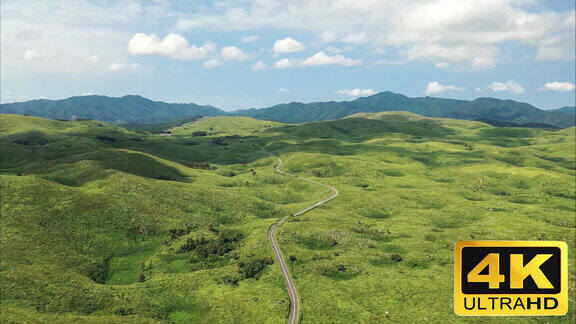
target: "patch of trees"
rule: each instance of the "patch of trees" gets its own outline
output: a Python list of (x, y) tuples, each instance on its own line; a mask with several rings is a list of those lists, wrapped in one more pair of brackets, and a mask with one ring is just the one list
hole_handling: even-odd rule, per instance
[(93, 265), (93, 266), (89, 271), (88, 275), (91, 279), (92, 280), (97, 283), (104, 284), (108, 278), (109, 276), (109, 267), (110, 259), (109, 257), (104, 259), (100, 262)]
[(96, 137), (98, 140), (112, 142), (112, 141), (116, 141), (116, 138), (105, 135), (97, 135)]
[(13, 143), (21, 145), (31, 145), (30, 141), (21, 139), (15, 139), (17, 140), (13, 140)]
[(180, 236), (186, 235), (191, 231), (187, 229), (177, 228), (173, 228), (169, 230), (170, 236), (173, 240), (174, 239)]
[(191, 168), (210, 170), (215, 170), (216, 168), (216, 167), (211, 165), (207, 162), (190, 162), (186, 165)]
[(217, 234), (217, 239), (208, 239), (204, 237), (196, 238), (188, 238), (180, 250), (182, 252), (189, 252), (194, 251), (199, 256), (205, 258), (212, 255), (221, 256), (235, 249), (239, 241), (243, 240), (243, 236), (240, 231), (226, 229), (228, 230), (215, 230)]
[(390, 256), (390, 258), (391, 260), (397, 263), (402, 261), (403, 259), (399, 254), (395, 253)]
[(255, 278), (259, 278), (268, 265), (274, 264), (274, 260), (270, 257), (265, 257), (263, 258), (258, 258), (243, 262), (238, 263), (238, 270), (244, 279)]
[(192, 136), (197, 137), (202, 136), (206, 136), (209, 134), (205, 131), (194, 131), (192, 134)]
[(39, 145), (44, 145), (48, 143), (49, 142), (45, 139), (39, 138), (33, 138), (32, 140), (26, 139), (16, 139), (12, 141), (14, 143), (19, 145), (23, 145), (27, 146), (36, 144)]
[(221, 137), (216, 137), (212, 139), (211, 142), (212, 145), (218, 145), (225, 146), (229, 144)]

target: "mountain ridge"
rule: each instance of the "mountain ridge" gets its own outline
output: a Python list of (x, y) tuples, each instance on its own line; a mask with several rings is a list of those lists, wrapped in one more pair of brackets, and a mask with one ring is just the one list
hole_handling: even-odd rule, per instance
[(73, 97), (57, 100), (40, 99), (24, 102), (4, 104), (0, 105), (3, 113), (23, 114), (54, 119), (86, 118), (121, 124), (147, 124), (164, 123), (197, 116), (243, 116), (289, 123), (300, 123), (343, 118), (356, 113), (371, 113), (385, 111), (406, 111), (429, 117), (464, 119), (468, 120), (483, 119), (520, 124), (546, 124), (562, 128), (570, 127), (576, 124), (572, 105), (554, 110), (542, 110), (530, 104), (508, 99), (504, 100), (488, 97), (482, 97), (471, 100), (451, 99), (435, 97), (411, 97), (389, 91), (385, 91), (366, 97), (362, 97), (349, 101), (322, 101), (309, 103), (297, 102), (281, 103), (269, 107), (238, 110), (227, 112), (209, 105), (200, 105), (192, 103), (169, 103), (151, 100), (138, 95), (130, 95), (119, 97), (113, 97), (94, 95)]
[(225, 114), (225, 112), (213, 106), (190, 103), (183, 104), (179, 103), (169, 103), (151, 100), (138, 95), (128, 95), (120, 97), (111, 97), (99, 95), (91, 95), (87, 96), (78, 96), (57, 100), (39, 99), (30, 101), (6, 104), (0, 105), (2, 113), (25, 114), (40, 117), (55, 119), (86, 118), (121, 124), (145, 123), (147, 124), (162, 123), (199, 115), (206, 116), (216, 116)]

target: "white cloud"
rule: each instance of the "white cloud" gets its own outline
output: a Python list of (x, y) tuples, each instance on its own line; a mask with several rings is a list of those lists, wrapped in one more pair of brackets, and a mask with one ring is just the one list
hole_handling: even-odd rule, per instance
[(434, 64), (436, 68), (442, 69), (446, 69), (446, 68), (450, 67), (450, 63), (444, 62), (439, 62)]
[(350, 34), (340, 40), (343, 42), (351, 43), (356, 44), (363, 44), (367, 42), (367, 35), (364, 33), (360, 32), (358, 33), (354, 33)]
[(246, 54), (240, 49), (236, 47), (232, 46), (230, 46), (222, 48), (221, 53), (220, 53), (223, 60), (242, 61), (244, 61), (250, 58), (250, 56)]
[(329, 31), (324, 31), (319, 34), (319, 38), (324, 42), (328, 43), (337, 40), (338, 36), (336, 33)]
[(128, 54), (136, 55), (153, 54), (167, 56), (175, 59), (184, 60), (200, 60), (215, 56), (216, 50), (216, 46), (214, 43), (208, 42), (201, 46), (191, 45), (189, 43), (181, 34), (170, 33), (160, 40), (156, 34), (135, 33), (129, 41), (127, 48)]
[(280, 88), (277, 90), (278, 92), (287, 93), (291, 91), (291, 90), (287, 88)]
[(508, 80), (508, 81), (503, 83), (501, 82), (494, 82), (486, 87), (486, 88), (496, 92), (508, 91), (514, 94), (521, 94), (525, 92), (525, 90), (522, 85), (517, 82), (512, 80)]
[(29, 50), (25, 50), (23, 54), (24, 59), (29, 60), (35, 60), (42, 59), (44, 58), (42, 54), (35, 50), (27, 49)]
[(427, 95), (431, 95), (447, 91), (459, 91), (464, 90), (464, 88), (450, 85), (443, 85), (438, 82), (434, 81), (435, 82), (429, 82), (425, 91), (426, 96)]
[(292, 58), (285, 58), (276, 62), (272, 67), (272, 68), (277, 69), (284, 69), (299, 66), (301, 65), (301, 62), (299, 60)]
[(341, 51), (340, 49), (336, 47), (330, 46), (325, 49), (326, 52), (334, 54), (335, 53), (340, 53)]
[[(129, 60), (125, 44), (139, 31), (155, 31), (172, 30), (181, 32), (196, 29), (201, 33), (234, 31), (246, 33), (245, 40), (253, 40), (255, 31), (271, 29), (317, 39), (323, 42), (345, 41), (364, 44), (368, 47), (398, 51), (401, 57), (397, 59), (429, 63), (440, 62), (480, 69), (490, 68), (502, 61), (501, 56), (509, 47), (521, 45), (533, 49), (533, 59), (543, 61), (570, 61), (575, 59), (575, 10), (554, 11), (541, 3), (545, 0), (429, 0), (425, 1), (379, 0), (313, 0), (217, 1), (213, 6), (200, 2), (113, 0), (105, 1), (35, 0), (2, 1), (2, 64), (17, 73), (21, 70), (44, 71), (63, 73), (90, 73), (107, 71), (111, 63)], [(150, 39), (150, 34), (143, 34), (142, 44), (135, 44), (134, 51), (177, 58), (206, 60), (219, 58), (214, 43), (190, 45), (176, 37), (161, 46), (165, 39)], [(93, 56), (100, 57), (96, 62), (86, 59)], [(24, 55), (27, 49), (37, 52)], [(510, 61), (514, 56), (505, 55)]]
[(287, 38), (279, 40), (276, 41), (273, 46), (272, 51), (276, 53), (288, 53), (304, 51), (305, 50), (305, 46), (300, 42), (290, 37), (287, 37)]
[(414, 60), (428, 62), (440, 61), (446, 63), (452, 62), (455, 63), (468, 63), (472, 68), (479, 69), (491, 68), (496, 64), (499, 51), (496, 47), (490, 46), (445, 46), (437, 44), (416, 44), (401, 52), (410, 60)]
[(308, 65), (312, 66), (319, 65), (334, 65), (351, 66), (363, 64), (361, 60), (352, 59), (339, 55), (330, 56), (326, 54), (322, 51), (321, 51), (305, 59), (302, 63), (304, 65)]
[(243, 2), (224, 1), (222, 5), (182, 18), (176, 26), (186, 29), (206, 28), (220, 31), (231, 30), (255, 30), (264, 28), (313, 33), (323, 42), (344, 41), (369, 44), (376, 48), (397, 48), (408, 59), (429, 62), (444, 62), (468, 66), (478, 69), (490, 68), (499, 62), (500, 51), (499, 46), (504, 43), (533, 47), (535, 60), (574, 60), (574, 10), (552, 11), (532, 0), (438, 0), (416, 1), (389, 0), (385, 1), (371, 0), (340, 1), (320, 0), (294, 1), (269, 0)]
[(336, 55), (332, 56), (328, 55), (322, 51), (320, 51), (311, 56), (304, 59), (289, 58), (285, 58), (278, 61), (271, 68), (278, 69), (284, 69), (293, 67), (308, 66), (337, 65), (346, 66), (353, 66), (362, 64), (362, 61), (345, 57), (342, 55)]
[(267, 66), (263, 61), (259, 61), (251, 65), (251, 69), (255, 71), (265, 70), (267, 67)]
[(251, 35), (249, 36), (245, 36), (241, 38), (241, 41), (245, 43), (249, 43), (258, 41), (260, 40), (260, 36), (256, 35)]
[(216, 59), (209, 59), (211, 60), (207, 60), (203, 65), (204, 67), (209, 68), (210, 68), (222, 65), (223, 64), (220, 60)]
[(81, 96), (90, 96), (94, 94), (91, 92), (83, 92), (82, 91)]
[[(130, 0), (126, 1), (114, 0), (109, 1), (31, 0), (13, 1), (2, 1), (2, 38), (0, 42), (2, 55), (2, 70), (10, 75), (32, 71), (36, 73), (80, 74), (89, 75), (96, 73), (103, 73), (109, 70), (109, 65), (115, 62), (126, 60), (125, 46), (132, 33), (132, 28), (140, 28), (149, 29), (161, 19), (178, 19), (170, 12), (163, 12), (156, 10), (160, 5)], [(99, 56), (98, 62), (88, 59), (93, 56)], [(34, 51), (27, 54), (22, 52), (27, 49)]]
[(113, 63), (109, 65), (109, 70), (114, 71), (118, 71), (137, 70), (141, 68), (139, 67), (141, 67), (139, 63)]
[(368, 96), (376, 94), (376, 92), (372, 89), (361, 89), (357, 88), (355, 89), (348, 89), (338, 90), (337, 93), (343, 95), (358, 97)]
[(545, 83), (543, 87), (539, 88), (539, 90), (548, 90), (558, 92), (569, 92), (574, 90), (575, 89), (575, 85), (569, 82), (561, 82), (555, 81), (553, 82)]

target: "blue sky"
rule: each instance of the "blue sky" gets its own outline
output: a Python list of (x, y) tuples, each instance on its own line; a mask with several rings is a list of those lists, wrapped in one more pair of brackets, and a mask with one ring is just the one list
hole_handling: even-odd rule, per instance
[(281, 102), (304, 101), (348, 100), (380, 91), (392, 91), (411, 96), (431, 96), (465, 99), (487, 96), (528, 102), (540, 108), (548, 109), (575, 104), (575, 20), (574, 1), (562, 0), (433, 0), (411, 1), (389, 0), (300, 0), (188, 1), (4, 0), (2, 4), (2, 49), (0, 98), (2, 102), (24, 101), (39, 98), (59, 99), (77, 95), (96, 94), (115, 96), (138, 94), (155, 100), (209, 104), (228, 110), (270, 106)]

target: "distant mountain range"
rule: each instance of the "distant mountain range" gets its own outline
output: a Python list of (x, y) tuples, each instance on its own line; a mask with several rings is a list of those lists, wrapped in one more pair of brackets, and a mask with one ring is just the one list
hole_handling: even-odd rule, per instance
[(437, 98), (431, 97), (421, 97), (411, 98), (400, 94), (389, 92), (383, 92), (367, 97), (362, 97), (352, 101), (334, 102), (319, 102), (306, 104), (297, 102), (276, 105), (268, 108), (244, 110), (233, 112), (234, 114), (262, 119), (269, 119), (289, 123), (299, 123), (313, 121), (342, 118), (355, 113), (364, 112), (395, 111), (407, 111), (430, 117), (465, 119), (485, 119), (523, 124), (530, 124), (537, 123), (550, 125), (563, 128), (573, 126), (575, 122), (574, 118), (566, 114), (564, 110), (560, 111), (548, 111), (539, 109), (529, 104), (510, 100), (503, 100), (492, 98), (479, 98), (473, 101)]
[(418, 97), (412, 98), (392, 92), (382, 92), (371, 96), (359, 98), (353, 101), (304, 103), (296, 102), (276, 105), (268, 108), (240, 110), (227, 113), (215, 107), (192, 104), (173, 104), (149, 100), (140, 96), (127, 96), (116, 98), (101, 96), (89, 96), (73, 97), (61, 100), (36, 100), (25, 102), (5, 104), (0, 106), (2, 113), (23, 114), (56, 119), (87, 118), (120, 124), (149, 124), (170, 122), (195, 116), (218, 116), (223, 115), (244, 116), (290, 123), (299, 123), (343, 118), (355, 113), (389, 111), (407, 111), (430, 117), (450, 118), (474, 120), (489, 120), (520, 124), (547, 125), (563, 128), (575, 125), (575, 107), (564, 107), (554, 110), (541, 110), (529, 104), (510, 100), (503, 100), (492, 98), (479, 98), (473, 101), (437, 98), (433, 97)]
[(87, 96), (80, 96), (59, 100), (49, 100), (43, 99), (24, 102), (6, 104), (0, 105), (1, 113), (20, 114), (25, 114), (33, 116), (56, 119), (85, 118), (120, 124), (152, 124), (169, 122), (195, 116), (214, 116), (226, 114), (222, 110), (208, 105), (204, 106), (195, 104), (176, 104), (154, 101), (135, 95), (130, 95), (117, 98), (102, 96), (91, 95)]
[(571, 115), (576, 115), (576, 106), (567, 106), (552, 110), (558, 112), (559, 112)]

